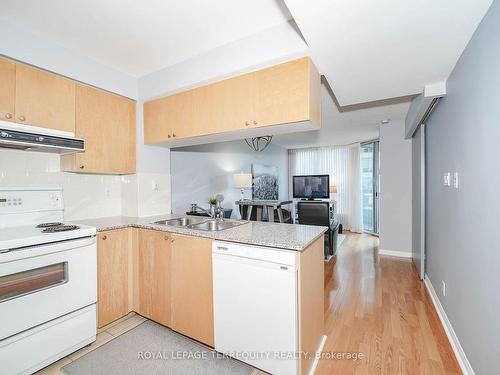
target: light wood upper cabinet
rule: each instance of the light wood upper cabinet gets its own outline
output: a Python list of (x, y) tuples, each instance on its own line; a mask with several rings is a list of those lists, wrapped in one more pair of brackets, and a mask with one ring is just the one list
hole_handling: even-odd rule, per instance
[(144, 128), (145, 144), (154, 143), (156, 139), (166, 140), (189, 136), (191, 132), (195, 132), (193, 123), (195, 114), (190, 110), (193, 104), (193, 91), (189, 91), (144, 103), (144, 121), (150, 125)]
[(165, 232), (142, 229), (139, 233), (137, 265), (138, 297), (138, 313), (157, 322), (167, 326), (171, 326), (171, 287), (170, 283), (171, 271), (171, 234)]
[[(320, 125), (320, 76), (311, 60), (306, 57), (258, 71), (245, 74), (184, 92), (145, 103), (144, 108), (145, 144), (162, 143), (166, 145), (180, 146), (192, 144), (207, 143), (223, 140), (244, 138), (248, 134), (256, 135), (259, 131), (263, 134), (272, 135), (278, 129), (273, 126), (286, 125), (289, 132), (318, 129)], [(255, 130), (265, 126), (265, 130)], [(280, 128), (280, 133), (287, 132)]]
[(15, 83), (16, 79), (15, 75), (16, 71), (16, 64), (12, 61), (0, 58), (0, 120), (9, 121), (14, 121), (15, 117)]
[(98, 234), (98, 322), (98, 328), (106, 325), (126, 315), (129, 311), (129, 234), (128, 229), (122, 229), (103, 232)]
[(172, 329), (213, 347), (214, 343), (213, 303), (212, 259), (211, 240), (209, 239), (172, 234), (171, 278), (172, 282), (171, 296), (172, 310)]
[(59, 130), (71, 132), (75, 132), (75, 82), (60, 76), (29, 66), (21, 64), (16, 64), (15, 103), (16, 114), (15, 121), (19, 123)]
[(62, 170), (90, 173), (111, 173), (120, 174), (135, 173), (136, 168), (135, 125), (135, 101), (84, 85), (77, 85), (76, 92), (76, 136), (85, 140), (85, 151), (83, 152), (62, 157)]
[(266, 126), (306, 121), (319, 122), (314, 111), (315, 100), (312, 96), (319, 90), (319, 75), (314, 68), (310, 59), (306, 58), (297, 60), (258, 71), (253, 73), (254, 83), (254, 107), (253, 126)]
[(252, 74), (246, 74), (241, 76), (224, 80), (216, 83), (192, 90), (193, 100), (196, 106), (193, 123), (194, 129), (194, 134), (198, 136), (222, 133), (232, 131), (239, 128), (244, 128), (250, 125), (254, 110), (252, 98), (254, 93), (253, 80)]

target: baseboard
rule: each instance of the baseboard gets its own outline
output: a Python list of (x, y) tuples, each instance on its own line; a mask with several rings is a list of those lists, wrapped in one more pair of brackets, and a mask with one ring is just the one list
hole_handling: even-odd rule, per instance
[(443, 327), (454, 352), (458, 362), (462, 371), (466, 375), (475, 375), (475, 374), (471, 365), (467, 358), (465, 353), (453, 328), (448, 318), (432, 284), (430, 280), (426, 274), (424, 281), (424, 283), (430, 295)]
[(389, 250), (379, 249), (378, 252), (379, 255), (383, 255), (396, 257), (405, 258), (412, 258), (412, 254), (411, 252), (399, 251)]
[(319, 346), (315, 354), (316, 354), (316, 357), (313, 362), (309, 370), (308, 375), (314, 375), (315, 372), (318, 364), (320, 355), (322, 352), (327, 339), (327, 335), (323, 335)]

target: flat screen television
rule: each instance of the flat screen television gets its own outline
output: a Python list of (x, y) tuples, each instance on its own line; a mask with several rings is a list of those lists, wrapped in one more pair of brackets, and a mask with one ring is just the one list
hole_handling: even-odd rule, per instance
[(329, 198), (329, 175), (305, 175), (303, 176), (293, 176), (293, 198), (308, 199), (325, 199)]

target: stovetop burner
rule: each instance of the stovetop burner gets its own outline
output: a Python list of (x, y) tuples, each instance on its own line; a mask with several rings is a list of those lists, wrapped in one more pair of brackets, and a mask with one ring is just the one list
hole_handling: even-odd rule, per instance
[(53, 226), (47, 227), (42, 230), (43, 233), (52, 233), (68, 231), (79, 229), (80, 227), (76, 225), (60, 225), (56, 226)]
[(37, 225), (36, 228), (46, 228), (60, 226), (64, 224), (61, 222), (49, 222), (47, 223), (42, 223)]

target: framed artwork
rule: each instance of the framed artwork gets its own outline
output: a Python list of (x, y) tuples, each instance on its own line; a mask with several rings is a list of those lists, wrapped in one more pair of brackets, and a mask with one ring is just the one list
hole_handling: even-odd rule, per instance
[(274, 166), (269, 166), (258, 164), (252, 164), (252, 177), (253, 181), (252, 185), (252, 198), (256, 200), (278, 200), (278, 167)]

